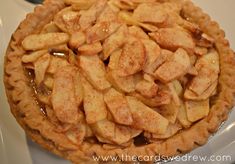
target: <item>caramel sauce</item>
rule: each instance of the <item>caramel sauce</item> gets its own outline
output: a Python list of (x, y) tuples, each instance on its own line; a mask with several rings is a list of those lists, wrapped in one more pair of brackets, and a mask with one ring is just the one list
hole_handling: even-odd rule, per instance
[(47, 116), (47, 111), (46, 113), (45, 105), (38, 101), (38, 100), (37, 96), (40, 91), (41, 93), (41, 90), (37, 88), (37, 87), (34, 81), (35, 75), (33, 71), (33, 70), (26, 69), (27, 74), (30, 80), (29, 79), (29, 83), (31, 87), (33, 90), (34, 98), (37, 104), (40, 108), (40, 110), (44, 116)]
[(57, 51), (53, 49), (52, 49), (49, 51), (50, 55), (57, 57), (66, 58), (68, 57), (69, 53), (68, 51)]
[(150, 144), (149, 140), (145, 137), (143, 133), (141, 133), (141, 134), (134, 138), (134, 145), (137, 146), (141, 146)]

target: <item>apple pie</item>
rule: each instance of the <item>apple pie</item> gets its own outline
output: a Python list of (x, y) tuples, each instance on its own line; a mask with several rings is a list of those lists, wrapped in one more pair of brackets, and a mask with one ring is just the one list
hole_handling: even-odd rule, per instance
[[(125, 156), (135, 156), (139, 157), (159, 155), (170, 157), (186, 153), (206, 143), (210, 135), (216, 132), (221, 123), (226, 120), (229, 112), (233, 106), (235, 89), (235, 64), (234, 53), (230, 48), (224, 33), (216, 22), (212, 21), (208, 15), (204, 13), (189, 0), (46, 0), (43, 5), (36, 7), (33, 13), (29, 14), (12, 36), (5, 58), (5, 65), (4, 79), (6, 92), (12, 113), (28, 135), (36, 142), (46, 149), (75, 163), (100, 163), (111, 160), (111, 157), (116, 157), (120, 163), (131, 162), (121, 158)], [(95, 160), (95, 157), (108, 157)]]

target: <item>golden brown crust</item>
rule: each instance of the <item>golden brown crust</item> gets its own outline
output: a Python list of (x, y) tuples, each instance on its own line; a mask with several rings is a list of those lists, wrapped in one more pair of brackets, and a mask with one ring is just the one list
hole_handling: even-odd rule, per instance
[(85, 162), (93, 163), (91, 155), (104, 156), (113, 155), (111, 156), (133, 155), (137, 156), (150, 155), (148, 156), (159, 154), (166, 156), (172, 156), (188, 152), (197, 147), (206, 143), (209, 137), (212, 133), (216, 132), (221, 123), (227, 119), (229, 111), (233, 106), (235, 87), (234, 83), (235, 79), (235, 65), (234, 52), (229, 48), (229, 44), (225, 37), (224, 33), (216, 22), (212, 21), (210, 17), (188, 0), (178, 0), (177, 3), (183, 3), (183, 13), (189, 20), (198, 24), (202, 30), (211, 36), (215, 39), (216, 47), (220, 55), (220, 65), (221, 71), (219, 79), (219, 90), (210, 112), (208, 116), (194, 125), (190, 128), (181, 132), (174, 136), (160, 143), (153, 143), (145, 146), (135, 147), (135, 146), (123, 149), (105, 150), (102, 145), (85, 143), (78, 148), (66, 138), (64, 134), (61, 134), (55, 131), (53, 126), (43, 115), (34, 99), (33, 91), (29, 85), (29, 81), (21, 63), (21, 56), (25, 53), (20, 44), (23, 38), (29, 34), (36, 33), (46, 24), (51, 21), (56, 13), (64, 7), (64, 4), (62, 0), (47, 0), (42, 6), (36, 7), (33, 14), (29, 14), (25, 20), (20, 25), (13, 35), (8, 48), (5, 59), (5, 68), (4, 81), (7, 95), (11, 110), (17, 120), (33, 140), (54, 153), (70, 160), (76, 163), (81, 163)]

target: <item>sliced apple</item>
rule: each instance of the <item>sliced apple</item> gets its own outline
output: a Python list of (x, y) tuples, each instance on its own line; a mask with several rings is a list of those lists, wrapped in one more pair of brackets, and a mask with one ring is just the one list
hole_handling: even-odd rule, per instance
[(69, 140), (78, 145), (80, 145), (83, 141), (86, 135), (86, 124), (82, 123), (79, 123), (76, 127), (72, 127), (74, 128), (68, 130), (66, 133), (66, 135), (69, 139)]
[(117, 71), (113, 70), (110, 70), (110, 68), (107, 72), (107, 78), (111, 84), (112, 84), (114, 88), (120, 91), (130, 93), (130, 92), (134, 92), (135, 91), (135, 87), (138, 82), (140, 81), (141, 77), (139, 74), (132, 75), (130, 76), (122, 77), (118, 75)]
[(27, 54), (23, 55), (22, 60), (23, 63), (33, 63), (34, 62), (39, 58), (48, 52), (48, 50), (38, 50), (40, 51), (35, 51), (29, 54)]
[(47, 53), (45, 54), (38, 59), (34, 64), (35, 72), (35, 81), (38, 86), (44, 79), (45, 75), (50, 63), (50, 55), (51, 54)]
[(184, 103), (181, 103), (181, 105), (178, 112), (177, 118), (181, 125), (185, 128), (189, 128), (191, 126), (192, 122), (190, 122), (187, 116), (186, 108)]
[(150, 33), (149, 35), (162, 47), (170, 50), (175, 51), (179, 48), (183, 48), (187, 50), (189, 52), (193, 52), (195, 48), (195, 44), (191, 35), (186, 31), (184, 29), (178, 28), (174, 27), (176, 28), (162, 28), (158, 30), (158, 31), (154, 33)]
[(78, 32), (74, 32), (76, 33), (71, 34), (71, 37), (69, 41), (69, 46), (74, 49), (76, 49), (85, 43), (86, 39), (86, 37), (84, 33), (85, 32), (80, 31)]
[(116, 13), (118, 13), (120, 10), (120, 8), (119, 8), (114, 4), (115, 0), (109, 0), (108, 2), (108, 6)]
[(133, 119), (134, 123), (133, 121), (132, 127), (154, 133), (160, 134), (164, 134), (166, 131), (169, 123), (167, 119), (166, 119), (162, 116), (156, 112), (152, 109), (145, 105), (134, 97), (127, 96), (127, 101), (131, 110), (132, 115)]
[(185, 103), (187, 115), (189, 121), (194, 122), (199, 120), (205, 117), (209, 114), (209, 108), (210, 110), (209, 103), (209, 99), (202, 101), (186, 101)]
[(57, 27), (62, 30), (62, 31), (67, 33), (67, 32), (71, 34), (75, 32), (79, 31), (80, 27), (79, 22), (80, 15), (79, 12), (75, 11), (72, 10), (71, 7), (66, 7), (68, 8), (65, 8), (55, 15), (54, 21)]
[(157, 96), (158, 89), (158, 85), (156, 83), (145, 80), (140, 81), (139, 83), (137, 83), (136, 87), (136, 91), (140, 93), (142, 95), (147, 98), (152, 98)]
[(191, 66), (188, 70), (188, 72), (187, 72), (189, 75), (196, 76), (198, 75), (198, 73), (197, 69), (193, 66)]
[(166, 21), (168, 17), (167, 13), (163, 10), (162, 10), (160, 5), (156, 5), (149, 3), (151, 4), (146, 3), (142, 3), (144, 4), (141, 4), (135, 9), (133, 14), (133, 18), (140, 22), (155, 24), (157, 25), (162, 24)]
[(183, 128), (182, 127), (180, 124), (169, 124), (167, 129), (165, 133), (166, 134), (152, 134), (152, 138), (157, 139), (165, 139), (169, 138), (173, 136), (179, 131)]
[(133, 2), (132, 1), (120, 0), (111, 0), (112, 3), (117, 7), (122, 10), (133, 10), (135, 7)]
[(123, 95), (114, 89), (110, 89), (109, 91), (104, 94), (104, 100), (108, 107), (108, 108), (112, 115), (116, 123), (122, 124), (125, 125), (131, 125), (133, 122), (132, 116), (128, 105), (124, 95)]
[(137, 73), (142, 70), (145, 64), (146, 58), (145, 48), (143, 44), (140, 40), (135, 38), (128, 39), (128, 42), (124, 45), (122, 53), (119, 60), (118, 74), (121, 76), (129, 76), (134, 74)]
[(138, 75), (134, 75), (123, 77), (119, 76), (117, 70), (119, 61), (122, 51), (121, 49), (118, 49), (111, 54), (108, 66), (107, 75), (107, 77), (109, 81), (113, 86), (116, 89), (120, 91), (129, 93), (134, 91), (135, 89), (136, 83), (142, 78), (137, 74)]
[(113, 21), (111, 22), (102, 22), (96, 23), (93, 27), (89, 28), (86, 32), (86, 39), (87, 43), (94, 43), (98, 41), (101, 41), (105, 39), (118, 30), (118, 29), (121, 25), (122, 24), (118, 21)]
[(154, 82), (155, 80), (153, 76), (149, 74), (145, 73), (143, 75), (143, 79), (149, 82)]
[[(154, 76), (154, 72), (164, 63), (170, 59), (174, 54), (173, 52), (163, 49), (161, 49), (161, 53), (158, 55), (156, 60), (150, 64), (151, 65), (146, 67), (145, 65), (144, 72), (149, 74), (153, 76)], [(149, 50), (146, 50), (146, 54), (147, 52)]]
[(97, 0), (64, 0), (67, 5), (72, 5), (72, 9), (76, 11), (85, 10), (89, 9), (96, 1)]
[(170, 92), (172, 96), (172, 101), (174, 101), (174, 103), (176, 106), (180, 106), (181, 105), (180, 100), (179, 94), (178, 93), (175, 87), (175, 85), (172, 81), (171, 83), (168, 83), (167, 85), (169, 88)]
[(200, 95), (198, 95), (192, 91), (188, 89), (187, 88), (184, 94), (184, 96), (186, 99), (199, 101), (208, 99), (211, 96), (216, 92), (218, 83), (218, 80), (214, 81), (216, 82), (212, 82), (214, 83)]
[(48, 48), (57, 45), (61, 44), (66, 43), (69, 41), (69, 35), (66, 33), (46, 33), (44, 34), (33, 34), (28, 36), (22, 41), (22, 45), (25, 50), (34, 50), (32, 51)]
[(96, 3), (92, 4), (92, 5), (89, 9), (84, 11), (84, 13), (83, 11), (79, 20), (79, 24), (80, 24), (82, 30), (86, 30), (87, 28), (92, 26), (92, 24), (96, 22), (97, 18), (102, 12), (106, 6), (107, 4), (107, 0), (98, 0), (100, 1), (96, 1)]
[(138, 21), (135, 19), (134, 18), (132, 15), (132, 13), (124, 11), (120, 11), (118, 15), (119, 20), (120, 20), (128, 25), (140, 26), (141, 27), (147, 31), (154, 32), (156, 32), (158, 29), (159, 28), (154, 25), (146, 23), (142, 23)]
[(106, 119), (103, 120), (98, 122), (92, 125), (92, 128), (97, 135), (101, 137), (97, 137), (105, 139), (101, 141), (108, 143), (114, 143), (120, 145), (126, 143), (134, 137), (140, 134), (141, 132), (141, 130), (136, 130), (129, 127), (124, 126), (120, 125), (116, 125), (116, 124)]
[(57, 71), (54, 76), (54, 83), (53, 87), (51, 100), (53, 108), (55, 112), (56, 117), (62, 122), (65, 123), (76, 124), (78, 120), (79, 116), (78, 108), (78, 104), (76, 101), (75, 91), (74, 78), (75, 73), (78, 71), (76, 67), (70, 66), (66, 66), (59, 70)]
[(199, 58), (195, 66), (198, 71), (198, 75), (195, 77), (193, 79), (190, 84), (188, 89), (192, 91), (198, 95), (198, 96), (202, 94), (218, 79), (219, 71), (220, 73), (219, 62), (219, 57), (218, 53), (214, 50), (211, 50), (209, 53)]
[(53, 74), (54, 74), (63, 67), (68, 66), (69, 64), (67, 60), (63, 58), (57, 57), (52, 56), (51, 59), (50, 64), (47, 70), (48, 73)]
[(163, 10), (168, 13), (173, 13), (180, 14), (181, 11), (183, 6), (181, 5), (183, 4), (168, 2), (164, 2), (166, 3), (161, 4), (162, 10)]
[(40, 33), (48, 33), (61, 32), (61, 31), (57, 25), (53, 22), (50, 23), (45, 25)]
[(109, 5), (106, 5), (106, 6), (97, 19), (97, 23), (100, 22), (109, 22), (116, 21), (117, 19), (117, 15), (112, 9)]
[(122, 52), (122, 49), (117, 49), (117, 50), (113, 52), (110, 56), (108, 67), (109, 68), (112, 70), (116, 70), (118, 67), (119, 60)]
[(83, 56), (79, 56), (79, 65), (81, 69), (84, 74), (84, 75), (95, 88), (99, 90), (103, 90), (108, 88), (111, 86), (107, 79), (106, 78), (106, 74), (105, 67), (103, 63), (97, 55), (89, 56), (81, 55)]
[(82, 54), (80, 55), (96, 55), (102, 51), (103, 50), (102, 46), (100, 42), (94, 42), (96, 43), (89, 44), (85, 44), (83, 45), (78, 48), (78, 52)]
[(132, 26), (128, 28), (129, 32), (129, 34), (136, 37), (140, 39), (149, 39), (149, 37), (140, 27), (136, 26)]
[(180, 82), (178, 81), (180, 80), (174, 80), (172, 83), (175, 90), (178, 96), (181, 97), (183, 94), (183, 88)]
[(145, 104), (149, 106), (155, 108), (153, 107), (157, 107), (168, 104), (171, 102), (171, 94), (170, 96), (169, 92), (161, 91), (159, 91), (156, 96), (152, 98), (148, 98), (144, 96), (139, 93), (135, 92), (130, 93), (129, 95), (135, 97)]
[(53, 88), (54, 79), (53, 76), (47, 74), (46, 76), (45, 74), (45, 77), (43, 81), (44, 85), (49, 89), (52, 90)]
[(179, 110), (180, 106), (176, 105), (174, 101), (172, 101), (168, 104), (164, 105), (159, 108), (158, 108), (155, 110), (161, 114), (161, 115), (167, 119), (168, 119), (169, 122), (173, 124), (177, 121), (176, 120)]
[(117, 31), (104, 41), (103, 46), (104, 60), (106, 60), (112, 53), (123, 45), (124, 45), (126, 38), (125, 40), (126, 35), (127, 37), (128, 29), (126, 25), (122, 25)]
[(195, 52), (194, 53), (199, 56), (202, 56), (207, 54), (208, 53), (208, 49), (204, 47), (202, 47), (196, 46), (195, 48)]
[(75, 93), (76, 101), (79, 107), (82, 102), (84, 97), (84, 91), (81, 79), (82, 77), (82, 76), (79, 72), (78, 70), (74, 76)]
[(156, 78), (162, 81), (163, 83), (167, 83), (176, 79), (186, 74), (191, 65), (189, 57), (187, 53), (184, 49), (181, 48), (177, 50), (172, 57), (171, 60), (168, 61), (163, 64), (157, 69), (155, 73), (154, 73)]
[[(131, 2), (133, 2), (135, 4), (148, 3), (153, 3), (157, 1), (155, 0), (131, 0)], [(125, 1), (127, 0), (122, 0)]]
[(81, 78), (84, 91), (84, 102), (83, 100), (84, 109), (86, 117), (86, 120), (88, 124), (93, 124), (97, 122), (106, 118), (107, 116), (107, 111), (105, 103), (103, 98), (103, 94), (92, 87), (90, 83), (83, 77)]
[(143, 40), (142, 41), (145, 47), (146, 53), (146, 62), (143, 70), (145, 70), (143, 71), (150, 74), (154, 74), (152, 73), (157, 69), (156, 65), (157, 67), (156, 63), (160, 62), (161, 58), (162, 60), (161, 50), (159, 46), (153, 41), (151, 40), (145, 40), (147, 39)]
[(154, 32), (158, 31), (159, 28), (157, 26), (147, 23), (139, 23), (137, 24), (145, 30), (145, 31)]
[(139, 24), (139, 22), (132, 17), (132, 13), (130, 12), (124, 11), (120, 11), (118, 14), (118, 19), (122, 21), (124, 23), (128, 25), (133, 25), (138, 26)]

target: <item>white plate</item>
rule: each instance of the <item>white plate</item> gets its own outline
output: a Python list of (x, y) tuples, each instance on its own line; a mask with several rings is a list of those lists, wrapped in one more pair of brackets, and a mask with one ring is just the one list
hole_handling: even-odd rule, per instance
[[(3, 77), (3, 68), (4, 54), (11, 35), (19, 24), (25, 17), (26, 13), (33, 11), (33, 5), (28, 3), (23, 0), (1, 0), (0, 5), (0, 35), (1, 40), (0, 49), (1, 53), (0, 58), (0, 96), (0, 154), (0, 164), (14, 164), (18, 163), (25, 164), (40, 164), (44, 163), (57, 164), (61, 164), (70, 163), (43, 150), (37, 145), (28, 140), (28, 143), (23, 131), (16, 122), (12, 115), (11, 115), (5, 94), (2, 77)], [(231, 161), (218, 161), (215, 163), (232, 163), (235, 159), (235, 112), (232, 112), (229, 118), (216, 135), (212, 137), (206, 145), (195, 150), (188, 155), (189, 156), (196, 155), (204, 157), (205, 156), (209, 157), (212, 155), (231, 155)], [(232, 49), (235, 49), (235, 24), (233, 16), (235, 9), (235, 0), (194, 0), (196, 4), (197, 4), (213, 17), (213, 19), (217, 20), (226, 32), (226, 36), (230, 41)], [(195, 163), (192, 159), (189, 163)], [(171, 163), (183, 163), (175, 161)], [(208, 161), (203, 163), (209, 163)]]

